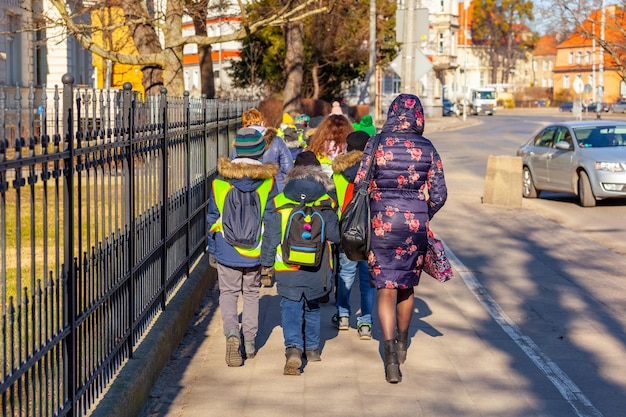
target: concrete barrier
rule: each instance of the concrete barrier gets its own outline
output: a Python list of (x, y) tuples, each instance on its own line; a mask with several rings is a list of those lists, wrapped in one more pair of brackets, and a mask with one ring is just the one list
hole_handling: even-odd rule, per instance
[(488, 158), (486, 175), (482, 203), (510, 207), (521, 207), (522, 203), (522, 158), (515, 156), (500, 156), (490, 155)]

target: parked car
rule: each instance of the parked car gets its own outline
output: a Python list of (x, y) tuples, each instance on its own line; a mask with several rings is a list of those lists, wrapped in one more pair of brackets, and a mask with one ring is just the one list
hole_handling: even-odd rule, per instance
[(564, 103), (559, 106), (559, 111), (562, 112), (572, 112), (573, 110), (573, 102), (571, 101), (569, 101)]
[(580, 206), (591, 207), (596, 205), (597, 200), (612, 198), (626, 198), (626, 122), (591, 120), (585, 121), (557, 122), (542, 128), (517, 150), (517, 156), (522, 157), (523, 171), (523, 198), (537, 198), (542, 191), (564, 192), (578, 195)]
[(611, 105), (611, 109), (610, 111), (614, 113), (626, 113), (626, 100), (618, 100), (618, 101), (614, 103)]
[(450, 116), (459, 115), (459, 111), (456, 103), (446, 98), (442, 99), (443, 105), (443, 116)]
[(591, 102), (593, 103), (589, 103), (586, 107), (586, 111), (591, 113), (600, 112), (608, 112), (609, 108), (608, 103), (604, 102)]

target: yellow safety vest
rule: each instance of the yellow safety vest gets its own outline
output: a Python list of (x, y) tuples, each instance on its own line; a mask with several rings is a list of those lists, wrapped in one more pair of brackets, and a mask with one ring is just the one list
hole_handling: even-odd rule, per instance
[(338, 213), (339, 218), (341, 218), (341, 209), (344, 205), (345, 198), (347, 189), (350, 183), (347, 180), (343, 174), (339, 173), (333, 173), (333, 176), (332, 176), (335, 187), (337, 193)]
[[(274, 267), (275, 271), (279, 272), (292, 271), (296, 271), (301, 268), (297, 265), (290, 264), (283, 262), (282, 253), (282, 243), (285, 238), (285, 234), (290, 213), (293, 207), (289, 206), (282, 209), (277, 210), (281, 215), (281, 240), (277, 246)], [(279, 193), (274, 199), (274, 203), (276, 208), (286, 205), (298, 205), (301, 203), (290, 199), (285, 196), (284, 193)], [(315, 200), (312, 205), (319, 206), (325, 203), (330, 203), (330, 207), (335, 210), (336, 206), (336, 203), (327, 193)], [(332, 256), (328, 256), (330, 267), (333, 268), (333, 263)], [(328, 240), (326, 243), (326, 249), (330, 252), (331, 248)]]
[[(209, 231), (223, 233), (222, 222), (221, 216), (223, 212), (225, 199), (227, 194), (234, 186), (225, 180), (218, 179), (214, 179), (212, 186), (215, 202), (220, 215), (216, 221), (211, 227)], [(255, 191), (259, 196), (259, 200), (261, 205), (260, 209), (261, 221), (262, 221), (270, 191), (274, 183), (274, 178), (270, 178), (264, 180), (260, 186)], [(261, 235), (258, 245), (253, 248), (244, 248), (236, 246), (233, 246), (238, 253), (245, 257), (256, 258), (260, 257), (261, 249)]]

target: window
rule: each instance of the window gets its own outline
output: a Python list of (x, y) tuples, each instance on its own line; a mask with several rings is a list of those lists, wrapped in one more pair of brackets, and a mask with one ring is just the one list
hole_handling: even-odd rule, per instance
[(556, 129), (556, 127), (550, 127), (540, 132), (535, 138), (534, 144), (535, 146), (544, 147), (549, 147), (551, 146), (553, 137)]
[(553, 70), (553, 63), (554, 62), (550, 61), (548, 63), (548, 70), (551, 71)]
[(570, 88), (570, 77), (569, 75), (565, 75), (563, 78), (563, 88)]
[(578, 64), (582, 64), (582, 52), (580, 51), (578, 51), (576, 55), (576, 63)]
[(46, 34), (45, 29), (40, 29), (35, 32), (35, 42), (34, 65), (35, 70), (34, 79), (34, 85), (41, 86), (46, 83), (46, 79), (48, 71), (47, 67), (48, 63), (47, 59), (48, 53), (46, 43)]
[(393, 84), (392, 91), (394, 94), (399, 94), (401, 90), (401, 78), (394, 73), (393, 79), (392, 80)]
[(439, 34), (438, 32), (438, 52), (439, 54), (443, 54), (444, 52), (444, 34), (440, 32)]
[(569, 64), (573, 64), (574, 62), (574, 52), (572, 52), (570, 51), (568, 55), (568, 62)]
[(542, 61), (542, 70), (545, 71), (547, 70), (547, 63), (544, 59), (544, 61)]
[(587, 63), (587, 64), (591, 62), (591, 52), (589, 51), (587, 51), (585, 55), (585, 63)]
[(8, 32), (11, 32), (6, 37), (8, 45), (7, 48), (7, 58), (6, 62), (8, 66), (8, 83), (12, 85), (21, 85), (23, 80), (22, 51), (23, 47), (20, 17), (16, 15), (10, 14), (8, 16)]
[(557, 131), (555, 137), (554, 144), (558, 143), (559, 142), (566, 142), (570, 144), (570, 147), (573, 147), (573, 143), (570, 131), (566, 128), (564, 127), (560, 127)]
[(588, 84), (592, 86), (594, 85), (594, 75), (592, 74), (588, 74), (587, 77), (587, 84)]
[(394, 72), (391, 74), (387, 74), (383, 77), (382, 86), (382, 94), (396, 94), (400, 93), (401, 85), (401, 80), (399, 76)]
[(198, 70), (194, 70), (192, 73), (192, 80), (191, 85), (192, 89), (195, 89), (199, 87), (199, 72)]

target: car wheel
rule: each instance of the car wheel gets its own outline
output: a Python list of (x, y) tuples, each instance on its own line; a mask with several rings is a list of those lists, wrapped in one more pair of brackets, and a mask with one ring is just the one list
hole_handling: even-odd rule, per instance
[(592, 190), (589, 178), (586, 172), (582, 171), (579, 173), (578, 186), (578, 194), (580, 205), (583, 207), (594, 207), (596, 204), (596, 200)]
[(535, 187), (532, 177), (532, 175), (528, 167), (523, 167), (523, 197), (528, 198), (536, 198), (539, 194)]

